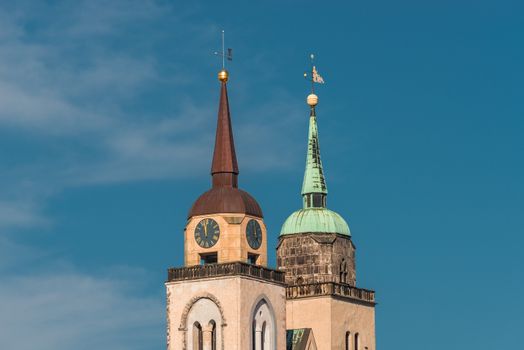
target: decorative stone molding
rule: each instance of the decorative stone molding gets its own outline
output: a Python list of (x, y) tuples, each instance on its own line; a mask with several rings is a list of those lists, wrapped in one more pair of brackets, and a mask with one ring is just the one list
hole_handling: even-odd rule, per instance
[(200, 279), (213, 277), (230, 276), (240, 275), (243, 276), (247, 276), (261, 280), (282, 284), (284, 283), (284, 273), (276, 270), (271, 269), (258, 265), (254, 265), (241, 262), (231, 262), (233, 263), (210, 264), (168, 269), (168, 282)]
[(328, 282), (329, 283), (318, 283), (290, 286), (286, 287), (286, 299), (296, 299), (320, 296), (335, 296), (350, 299), (357, 300), (366, 304), (375, 305), (375, 292), (371, 290), (363, 289), (344, 284)]
[(170, 322), (170, 305), (171, 293), (169, 289), (167, 289), (166, 298), (166, 316), (167, 314), (166, 320), (167, 336), (166, 341), (166, 345), (168, 350), (170, 349), (170, 339), (171, 341), (170, 334), (171, 325)]
[(182, 314), (180, 324), (178, 330), (183, 333), (182, 337), (183, 341), (183, 350), (187, 350), (187, 319), (193, 305), (198, 301), (202, 299), (208, 299), (212, 301), (217, 307), (220, 313), (221, 319), (221, 332), (222, 336), (221, 349), (224, 350), (224, 335), (223, 328), (227, 326), (227, 323), (224, 315), (224, 311), (222, 306), (219, 300), (213, 295), (209, 293), (203, 293), (192, 298), (186, 305)]

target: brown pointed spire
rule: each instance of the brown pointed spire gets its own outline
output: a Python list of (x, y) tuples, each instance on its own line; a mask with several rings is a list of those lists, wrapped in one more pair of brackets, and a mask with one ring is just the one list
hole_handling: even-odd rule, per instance
[(221, 91), (218, 115), (215, 144), (211, 171), (213, 187), (238, 187), (237, 177), (239, 172), (238, 167), (235, 150), (229, 107), (226, 83), (227, 79), (221, 79)]

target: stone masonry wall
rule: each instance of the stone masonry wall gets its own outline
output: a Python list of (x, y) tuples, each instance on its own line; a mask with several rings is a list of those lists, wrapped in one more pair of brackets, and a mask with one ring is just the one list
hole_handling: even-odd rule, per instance
[(289, 285), (295, 285), (325, 282), (346, 283), (355, 287), (356, 281), (355, 258), (355, 248), (350, 238), (336, 234), (305, 233), (301, 234), (288, 235), (281, 237), (277, 250), (277, 265), (279, 270), (286, 273), (286, 283)]

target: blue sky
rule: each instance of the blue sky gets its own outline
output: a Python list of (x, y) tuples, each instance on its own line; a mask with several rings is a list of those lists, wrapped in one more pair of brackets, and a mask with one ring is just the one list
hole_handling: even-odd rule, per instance
[(356, 245), (358, 286), (377, 290), (377, 344), (380, 349), (519, 349), (524, 310), (521, 250), (523, 240), (524, 179), (523, 153), (524, 7), (519, 1), (484, 1), (248, 2), (92, 1), (0, 1), (0, 349), (161, 349), (165, 348), (164, 281), (167, 267), (183, 264), (182, 231), (190, 204), (208, 187), (219, 88), (216, 75), (221, 63), (211, 53), (220, 47), (220, 30), (225, 28), (227, 45), (234, 48), (229, 91), (240, 170), (240, 185), (259, 199), (270, 234), (269, 251), (273, 253), (281, 223), (302, 204), (299, 196), (305, 157), (308, 111), (304, 101), (309, 89), (302, 77), (311, 51), (327, 84), (319, 88), (318, 119), (322, 154), (329, 191), (328, 206), (348, 219)]

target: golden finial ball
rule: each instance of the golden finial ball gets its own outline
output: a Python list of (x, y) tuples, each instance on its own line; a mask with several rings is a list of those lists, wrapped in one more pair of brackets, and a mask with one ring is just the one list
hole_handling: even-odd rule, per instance
[(223, 82), (227, 82), (229, 74), (228, 73), (228, 72), (225, 69), (221, 70), (218, 74), (218, 79)]
[(312, 107), (316, 106), (318, 103), (318, 96), (314, 94), (311, 94), (307, 96), (307, 104)]

